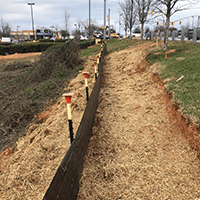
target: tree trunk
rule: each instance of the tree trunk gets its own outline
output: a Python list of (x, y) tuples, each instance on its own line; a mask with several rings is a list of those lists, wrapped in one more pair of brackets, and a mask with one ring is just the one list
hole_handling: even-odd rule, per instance
[(168, 42), (169, 28), (169, 20), (170, 20), (168, 16), (166, 19), (166, 26), (164, 38), (164, 43), (163, 50), (167, 50), (168, 48)]
[(144, 23), (142, 21), (141, 26), (141, 41), (143, 41), (143, 35)]
[(127, 37), (127, 29), (125, 29), (125, 37)]
[(132, 39), (132, 35), (131, 28), (129, 29), (130, 31), (130, 39)]

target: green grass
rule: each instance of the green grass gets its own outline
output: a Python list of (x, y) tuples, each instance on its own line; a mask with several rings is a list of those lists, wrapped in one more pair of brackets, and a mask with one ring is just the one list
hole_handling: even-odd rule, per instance
[[(173, 98), (181, 107), (183, 114), (193, 120), (193, 122), (200, 124), (200, 44), (193, 44), (189, 42), (184, 43), (176, 42), (174, 43), (170, 43), (168, 50), (172, 49), (176, 49), (176, 53), (169, 53), (166, 60), (164, 57), (164, 54), (160, 54), (156, 55), (153, 53), (158, 52), (163, 52), (162, 50), (156, 51), (154, 49), (148, 59), (150, 62), (155, 63), (155, 62), (164, 66), (159, 72), (160, 77), (164, 80), (168, 79), (172, 80), (168, 82), (168, 92), (173, 92)], [(182, 76), (183, 74), (184, 78), (178, 82), (175, 81)]]
[[(132, 45), (139, 41), (140, 40), (135, 39), (129, 40), (131, 39), (124, 39), (120, 40), (116, 39), (112, 39), (107, 41), (107, 49), (108, 53), (119, 50), (121, 50), (130, 46), (131, 45)], [(90, 56), (95, 55), (97, 55), (101, 46), (100, 42), (99, 45), (87, 49), (82, 51), (80, 55), (80, 57)]]
[(107, 49), (109, 53), (112, 52), (116, 51), (121, 50), (130, 46), (134, 44), (140, 40), (135, 39), (129, 40), (131, 39), (123, 39), (121, 40), (115, 39), (111, 40), (110, 39), (107, 43)]

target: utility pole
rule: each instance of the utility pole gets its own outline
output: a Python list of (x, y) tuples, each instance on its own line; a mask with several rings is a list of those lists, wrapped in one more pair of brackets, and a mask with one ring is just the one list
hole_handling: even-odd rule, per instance
[(199, 22), (200, 16), (198, 16), (198, 20), (197, 31), (197, 36), (199, 40)]
[(34, 26), (33, 13), (32, 5), (35, 5), (35, 3), (29, 3), (27, 4), (31, 6), (31, 11), (32, 21), (33, 35), (33, 40), (35, 40), (34, 30)]
[(18, 28), (21, 26), (17, 26), (17, 38), (15, 39), (19, 40), (18, 32)]
[(110, 39), (110, 9), (108, 9), (108, 18), (109, 16), (108, 22), (108, 26), (109, 30), (108, 35)]
[(90, 0), (89, 1), (89, 39), (90, 37), (90, 29), (91, 15), (91, 7)]
[(194, 16), (192, 16), (193, 20), (192, 30), (193, 28), (194, 30)]
[(106, 39), (106, 0), (104, 0), (104, 39)]
[(120, 27), (121, 23), (120, 18), (122, 15), (121, 13), (119, 16), (119, 35), (120, 33)]

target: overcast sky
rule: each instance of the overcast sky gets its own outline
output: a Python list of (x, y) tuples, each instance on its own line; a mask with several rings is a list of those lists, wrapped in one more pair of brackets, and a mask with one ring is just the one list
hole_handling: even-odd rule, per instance
[[(34, 23), (35, 28), (44, 26), (49, 27), (56, 24), (58, 25), (60, 29), (64, 28), (64, 24), (63, 21), (65, 9), (67, 9), (70, 14), (70, 19), (71, 29), (75, 29), (74, 24), (78, 20), (87, 20), (89, 17), (89, 0), (35, 0), (30, 2), (36, 3), (33, 7)], [(16, 30), (18, 25), (20, 30), (32, 30), (31, 17), (31, 9), (29, 5), (27, 5), (28, 1), (18, 0), (0, 0), (0, 17), (3, 17), (11, 26), (12, 30)], [(103, 25), (104, 5), (104, 0), (91, 0), (91, 18), (96, 20), (99, 25)], [(119, 20), (119, 15), (120, 9), (118, 4), (119, 0), (106, 0), (107, 3), (106, 8), (107, 12), (110, 7), (111, 17), (111, 24), (115, 26), (117, 24), (117, 31), (119, 28), (118, 23), (116, 24), (114, 23)], [(200, 14), (200, 2), (191, 10), (180, 12), (175, 15), (171, 18), (171, 21), (177, 20), (189, 16), (196, 15), (194, 18), (195, 22), (197, 22), (197, 15)], [(185, 24), (189, 21), (192, 25), (192, 17), (188, 18), (189, 19), (182, 20), (182, 24)], [(180, 28), (180, 26), (176, 23), (175, 27)]]

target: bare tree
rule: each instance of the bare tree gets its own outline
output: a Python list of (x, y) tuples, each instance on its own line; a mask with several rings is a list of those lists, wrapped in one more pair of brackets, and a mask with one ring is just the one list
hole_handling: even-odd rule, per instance
[(2, 16), (0, 19), (0, 36), (3, 37), (9, 37), (10, 35), (11, 28), (8, 22), (6, 22), (3, 18)]
[(58, 38), (59, 25), (57, 24), (55, 24), (54, 27), (56, 31), (56, 35)]
[[(93, 31), (97, 30), (101, 30), (101, 28), (96, 21), (96, 20), (91, 19), (90, 22), (90, 29), (89, 28), (89, 20), (87, 19), (83, 21), (81, 21), (81, 24), (84, 29), (85, 34), (84, 35), (90, 36), (88, 35), (92, 36), (93, 35)], [(89, 32), (89, 30), (90, 31), (90, 35)]]
[(123, 19), (124, 28), (125, 32), (125, 36), (127, 36), (128, 24), (128, 19), (129, 9), (128, 5), (129, 7), (128, 1), (124, 1), (126, 2), (119, 2), (119, 4), (121, 8), (121, 14), (123, 15), (121, 15)]
[(156, 10), (160, 13), (166, 15), (166, 26), (164, 38), (164, 43), (163, 50), (167, 50), (168, 46), (168, 39), (169, 29), (170, 21), (170, 17), (177, 12), (188, 9), (195, 4), (198, 3), (198, 0), (157, 0)]
[(137, 9), (136, 9), (138, 17), (138, 19), (141, 25), (141, 42), (143, 39), (144, 25), (147, 21), (148, 16), (150, 11), (150, 9), (153, 5), (154, 7), (157, 1), (153, 0), (135, 0), (136, 6)]
[(124, 0), (124, 2), (119, 2), (119, 3), (121, 10), (121, 14), (123, 18), (124, 22), (124, 27), (126, 33), (127, 29), (129, 29), (130, 33), (130, 37), (132, 37), (132, 29), (136, 21), (136, 15), (137, 17), (135, 2), (134, 0)]
[(64, 13), (64, 24), (66, 35), (69, 36), (69, 26), (70, 14), (67, 9), (67, 7)]

